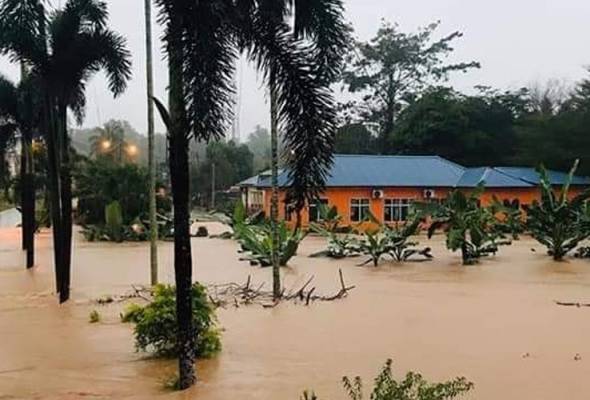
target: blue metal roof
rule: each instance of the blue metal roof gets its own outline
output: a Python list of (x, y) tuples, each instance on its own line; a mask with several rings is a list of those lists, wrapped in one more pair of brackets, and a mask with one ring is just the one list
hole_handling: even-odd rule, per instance
[[(467, 168), (437, 156), (386, 156), (364, 155), (335, 155), (332, 168), (326, 182), (326, 187), (422, 187), (426, 188), (447, 187), (474, 187), (483, 182), (486, 187), (516, 187), (523, 188), (535, 186), (539, 181), (539, 174), (532, 168), (510, 167), (489, 167)], [(271, 180), (269, 170), (261, 174), (241, 182), (240, 186), (270, 187)], [(567, 174), (561, 172), (549, 171), (549, 176), (553, 184), (560, 185), (564, 183)], [(279, 186), (286, 186), (288, 182), (288, 172), (281, 169), (279, 176)], [(572, 184), (590, 185), (590, 177), (575, 177)]]
[(497, 170), (496, 168), (486, 167), (482, 167), (478, 168), (468, 168), (455, 186), (458, 187), (475, 187), (482, 183), (487, 187), (492, 188), (505, 187), (533, 187), (534, 185), (530, 183), (514, 177)]
[[(497, 167), (495, 169), (508, 175), (535, 185), (539, 184), (540, 180), (540, 175), (534, 168), (512, 167)], [(566, 181), (568, 174), (563, 172), (548, 170), (548, 176), (553, 185), (563, 185)], [(590, 178), (588, 177), (574, 176), (571, 183), (574, 185), (590, 185)]]

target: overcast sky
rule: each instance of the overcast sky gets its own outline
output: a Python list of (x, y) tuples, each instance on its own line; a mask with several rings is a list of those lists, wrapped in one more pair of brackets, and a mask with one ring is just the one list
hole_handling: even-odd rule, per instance
[[(465, 74), (455, 75), (451, 82), (458, 89), (467, 91), (475, 85), (487, 85), (503, 89), (518, 88), (532, 82), (557, 78), (574, 82), (585, 75), (584, 66), (590, 65), (590, 0), (411, 0), (345, 0), (348, 19), (353, 23), (358, 39), (367, 40), (375, 34), (381, 19), (398, 22), (403, 30), (410, 31), (434, 21), (441, 20), (440, 36), (459, 29), (466, 35), (455, 43), (456, 50), (451, 60), (460, 61), (480, 61), (482, 69)], [(144, 31), (143, 0), (108, 0), (112, 28), (126, 36), (133, 55), (134, 76), (126, 93), (114, 100), (106, 89), (104, 77), (100, 75), (93, 79), (87, 91), (88, 105), (85, 126), (96, 126), (112, 118), (129, 120), (142, 134), (146, 129)], [(244, 140), (256, 124), (268, 125), (268, 109), (262, 83), (247, 63), (242, 62), (240, 68), (241, 106), (239, 114), (241, 135)], [(160, 28), (155, 25), (155, 89), (157, 97), (166, 98), (167, 70), (159, 42)], [(18, 78), (18, 68), (0, 59), (0, 71), (14, 79)], [(158, 131), (163, 129), (158, 120)], [(53, 0), (58, 5), (60, 0)]]

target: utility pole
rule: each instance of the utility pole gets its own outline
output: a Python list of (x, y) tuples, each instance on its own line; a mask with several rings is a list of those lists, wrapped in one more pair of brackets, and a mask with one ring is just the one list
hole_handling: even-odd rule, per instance
[(150, 262), (151, 284), (155, 286), (158, 282), (158, 258), (157, 251), (158, 233), (156, 195), (156, 173), (155, 150), (154, 116), (153, 93), (153, 64), (152, 43), (151, 0), (145, 0), (146, 49), (147, 99), (148, 125), (148, 158), (149, 180), (149, 209), (150, 231)]

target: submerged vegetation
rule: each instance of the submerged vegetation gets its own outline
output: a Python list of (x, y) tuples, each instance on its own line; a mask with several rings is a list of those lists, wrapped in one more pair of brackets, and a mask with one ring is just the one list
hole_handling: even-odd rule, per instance
[(541, 201), (533, 203), (527, 210), (527, 227), (535, 239), (546, 247), (549, 254), (557, 261), (561, 261), (565, 255), (576, 248), (579, 243), (590, 236), (590, 215), (586, 203), (590, 198), (590, 188), (576, 196), (569, 196), (569, 189), (575, 172), (578, 166), (577, 160), (569, 173), (566, 182), (559, 192), (556, 192), (550, 181), (546, 170), (542, 166), (539, 170), (541, 178), (540, 183)]
[(469, 194), (456, 190), (450, 193), (440, 205), (431, 203), (419, 205), (421, 209), (430, 210), (432, 221), (427, 234), (431, 238), (437, 229), (445, 228), (447, 248), (452, 251), (460, 251), (464, 266), (478, 263), (481, 257), (497, 253), (500, 245), (507, 245), (511, 243), (504, 235), (499, 227), (502, 223), (496, 217), (493, 208), (480, 206), (479, 199), (484, 189), (482, 184), (476, 190)]
[[(130, 304), (121, 316), (122, 321), (134, 324), (135, 343), (137, 350), (150, 352), (160, 357), (178, 357), (179, 351), (176, 310), (176, 291), (174, 287), (167, 285), (158, 285), (153, 288), (153, 300), (145, 306)], [(192, 311), (193, 331), (191, 335), (191, 347), (195, 357), (211, 357), (221, 350), (220, 330), (216, 327), (216, 319), (214, 307), (209, 301), (206, 290), (202, 285), (195, 283), (192, 287)]]
[[(449, 400), (458, 398), (468, 393), (474, 388), (474, 384), (463, 377), (459, 377), (449, 381), (437, 383), (429, 383), (420, 373), (412, 372), (408, 372), (403, 380), (396, 380), (393, 375), (392, 366), (393, 362), (390, 358), (385, 364), (381, 371), (374, 380), (374, 386), (369, 396), (369, 400)], [(358, 376), (354, 378), (343, 377), (342, 381), (345, 392), (350, 400), (361, 400), (365, 399), (364, 385), (362, 379)], [(306, 391), (301, 398), (303, 400), (317, 400), (318, 398), (315, 393)]]

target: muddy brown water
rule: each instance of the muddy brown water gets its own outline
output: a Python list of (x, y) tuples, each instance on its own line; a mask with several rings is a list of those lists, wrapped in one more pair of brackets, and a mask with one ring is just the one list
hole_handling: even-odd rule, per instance
[[(311, 274), (318, 292), (329, 294), (338, 290), (338, 268), (342, 268), (347, 283), (358, 286), (345, 300), (306, 307), (287, 304), (268, 310), (256, 306), (219, 310), (220, 325), (224, 328), (222, 353), (218, 357), (198, 363), (199, 385), (183, 394), (164, 391), (162, 382), (175, 371), (174, 362), (150, 359), (134, 351), (131, 326), (119, 323), (121, 305), (95, 306), (88, 301), (103, 295), (127, 292), (132, 284), (145, 284), (149, 281), (148, 246), (144, 244), (90, 244), (76, 237), (73, 276), (73, 300), (65, 306), (58, 306), (54, 297), (50, 237), (46, 231), (38, 236), (38, 265), (33, 271), (23, 271), (18, 230), (0, 229), (0, 399), (196, 399), (297, 400), (304, 389), (313, 388), (322, 399), (345, 399), (340, 382), (342, 375), (362, 375), (368, 385), (386, 359), (393, 358), (396, 376), (415, 369), (432, 381), (464, 376), (476, 383), (470, 399), (590, 399), (590, 308), (560, 307), (553, 300), (590, 301), (590, 261), (552, 262), (535, 242), (526, 238), (476, 266), (460, 267), (458, 256), (445, 251), (442, 238), (422, 242), (434, 247), (435, 262), (360, 268), (355, 266), (359, 259), (338, 260), (310, 259), (306, 256), (324, 246), (323, 239), (308, 237), (290, 268), (283, 271), (287, 288), (303, 284)], [(253, 280), (270, 286), (271, 271), (239, 262), (234, 242), (211, 239), (193, 239), (195, 278), (206, 283), (244, 282), (250, 274)], [(160, 244), (161, 279), (167, 282), (173, 280), (171, 243)], [(98, 324), (88, 324), (88, 314), (96, 308), (104, 319)]]

